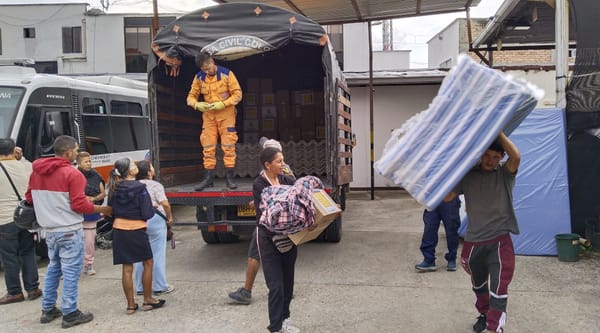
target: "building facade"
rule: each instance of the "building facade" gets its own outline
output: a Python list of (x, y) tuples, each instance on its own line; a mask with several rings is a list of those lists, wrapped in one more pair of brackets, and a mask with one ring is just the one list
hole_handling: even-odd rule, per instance
[[(97, 9), (90, 9), (86, 3), (31, 4), (2, 5), (0, 12), (0, 61), (7, 63), (25, 58), (34, 60), (37, 72), (69, 75), (73, 74), (124, 73), (146, 73), (146, 61), (150, 51), (152, 15), (120, 14), (107, 14)], [(163, 26), (175, 19), (176, 14), (160, 16), (159, 25)]]

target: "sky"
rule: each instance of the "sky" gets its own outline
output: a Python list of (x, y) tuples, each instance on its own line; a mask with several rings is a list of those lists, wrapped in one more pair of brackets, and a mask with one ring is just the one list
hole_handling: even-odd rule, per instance
[[(412, 50), (410, 57), (410, 68), (427, 68), (427, 41), (451, 23), (454, 19), (466, 17), (465, 11), (458, 13), (399, 19), (393, 20), (394, 50)], [(180, 12), (184, 13), (193, 11), (203, 7), (211, 6), (217, 4), (211, 0), (157, 0), (158, 11), (171, 13)], [(152, 0), (104, 0), (109, 3), (108, 13), (152, 13)], [(479, 6), (471, 8), (471, 18), (486, 18), (494, 15), (504, 0), (481, 0)], [(102, 8), (100, 0), (29, 0), (37, 3), (58, 2), (87, 2), (93, 7)], [(373, 34), (374, 50), (381, 49), (381, 25), (373, 27)], [(0, 4), (9, 2), (14, 3), (18, 0), (0, 0)]]

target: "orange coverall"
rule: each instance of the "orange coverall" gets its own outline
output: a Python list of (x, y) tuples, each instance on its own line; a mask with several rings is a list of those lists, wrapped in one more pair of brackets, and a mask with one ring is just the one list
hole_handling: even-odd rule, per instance
[(201, 71), (195, 76), (187, 97), (187, 104), (193, 107), (198, 100), (199, 94), (203, 95), (204, 102), (211, 103), (222, 101), (226, 107), (222, 110), (209, 110), (203, 113), (202, 117), (203, 121), (200, 137), (200, 142), (203, 148), (203, 156), (204, 168), (208, 170), (214, 170), (216, 167), (216, 147), (219, 136), (221, 141), (221, 147), (224, 153), (224, 166), (227, 168), (234, 168), (236, 159), (235, 144), (237, 143), (238, 137), (235, 126), (236, 116), (236, 111), (235, 106), (242, 100), (242, 91), (238, 81), (233, 72), (227, 68), (218, 65), (216, 75), (212, 76), (208, 76), (205, 72)]

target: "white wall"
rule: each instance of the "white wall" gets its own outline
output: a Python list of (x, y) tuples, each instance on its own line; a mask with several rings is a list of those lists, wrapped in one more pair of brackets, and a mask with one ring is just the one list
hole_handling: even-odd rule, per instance
[[(426, 109), (437, 93), (440, 85), (423, 85), (421, 86), (375, 86), (374, 91), (374, 139), (375, 161), (379, 158), (392, 130), (401, 126), (403, 122), (418, 112)], [(350, 184), (351, 188), (370, 188), (370, 162), (369, 97), (367, 87), (351, 87), (352, 115), (352, 127), (357, 139), (357, 144), (353, 151), (353, 180)], [(390, 181), (380, 176), (375, 171), (375, 187), (398, 187)]]
[[(344, 71), (369, 71), (369, 65), (368, 27), (368, 23), (354, 23), (352, 24), (345, 24), (343, 28), (344, 58)], [(410, 65), (410, 50), (397, 50), (393, 51), (379, 51), (373, 52), (373, 70), (387, 70), (408, 69)]]
[(530, 70), (528, 71), (517, 70), (513, 71), (508, 71), (504, 73), (512, 76), (516, 78), (522, 79), (533, 84), (544, 91), (544, 96), (542, 100), (538, 103), (537, 108), (552, 108), (556, 106), (556, 90), (555, 71), (548, 71)]
[[(102, 15), (98, 16), (85, 16), (86, 30), (86, 59), (63, 59), (62, 64), (59, 60), (59, 73), (63, 74), (100, 73), (125, 73), (126, 69), (125, 64), (124, 16), (120, 15)], [(133, 15), (126, 15), (129, 17)]]
[[(57, 61), (58, 74), (124, 73), (125, 73), (125, 51), (124, 16), (133, 17), (137, 14), (107, 14), (95, 16), (85, 16), (86, 4), (55, 4), (53, 5), (26, 5), (0, 6), (0, 27), (2, 35), (2, 52), (1, 59), (30, 58), (38, 62), (47, 61)], [(74, 54), (63, 54), (62, 47), (62, 27), (75, 27), (82, 26), (82, 53)], [(23, 39), (23, 31), (24, 27), (34, 27), (36, 31), (36, 37), (32, 39)]]
[(450, 68), (456, 64), (459, 53), (460, 20), (455, 20), (455, 21), (428, 41), (428, 68)]
[[(83, 13), (86, 9), (86, 4), (38, 5), (1, 6), (0, 17), (0, 29), (2, 29), (2, 54), (0, 58), (30, 58), (40, 61), (53, 61), (62, 56), (62, 27), (69, 27), (82, 26)], [(23, 28), (35, 28), (35, 38), (23, 38)]]

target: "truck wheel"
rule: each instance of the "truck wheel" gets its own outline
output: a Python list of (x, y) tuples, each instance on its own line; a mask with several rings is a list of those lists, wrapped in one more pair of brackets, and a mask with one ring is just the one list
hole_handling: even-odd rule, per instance
[(340, 216), (329, 225), (321, 235), (322, 236), (324, 237), (324, 241), (331, 242), (338, 242), (341, 240), (342, 230), (342, 217)]
[(215, 232), (216, 236), (218, 239), (220, 243), (233, 243), (238, 241), (239, 240), (239, 236), (234, 234), (231, 232)]
[(219, 238), (217, 237), (217, 233), (213, 232), (209, 232), (204, 230), (201, 230), (202, 237), (204, 241), (208, 244), (214, 244), (219, 243)]

